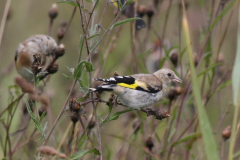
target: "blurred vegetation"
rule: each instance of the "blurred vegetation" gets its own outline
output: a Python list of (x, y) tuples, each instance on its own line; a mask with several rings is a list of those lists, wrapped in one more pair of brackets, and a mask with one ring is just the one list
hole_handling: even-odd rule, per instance
[[(143, 18), (148, 27), (135, 31), (135, 20), (110, 29), (112, 23), (118, 12), (114, 5), (108, 1), (99, 1), (99, 5), (95, 6), (96, 0), (79, 0), (82, 7), (80, 12), (77, 1), (72, 1), (77, 7), (71, 23), (69, 23), (75, 6), (65, 3), (59, 3), (53, 0), (43, 1), (21, 0), (17, 1), (0, 0), (1, 29), (3, 33), (0, 42), (0, 159), (41, 159), (40, 157), (47, 159), (55, 159), (66, 157), (70, 159), (121, 159), (195, 159), (239, 159), (240, 153), (239, 136), (239, 83), (240, 79), (239, 64), (239, 42), (239, 0), (213, 0), (209, 1), (199, 0), (184, 1), (162, 0), (135, 0), (138, 10), (145, 14)], [(169, 88), (168, 94), (151, 108), (158, 109), (165, 109), (171, 116), (160, 121), (140, 111), (132, 111), (114, 102), (112, 93), (102, 93), (100, 98), (97, 94), (92, 95), (88, 91), (89, 86), (100, 85), (91, 79), (98, 77), (105, 78), (113, 76), (115, 71), (120, 75), (129, 75), (137, 73), (151, 73), (161, 68), (169, 68), (175, 71), (183, 81), (182, 85), (174, 84)], [(65, 44), (65, 55), (57, 60), (59, 65), (58, 72), (49, 76), (47, 82), (40, 81), (37, 85), (48, 99), (50, 104), (46, 115), (39, 116), (37, 112), (41, 107), (41, 103), (37, 101), (32, 113), (28, 94), (23, 93), (15, 83), (16, 77), (20, 77), (15, 68), (14, 60), (15, 52), (19, 44), (31, 36), (39, 34), (49, 34), (50, 19), (48, 14), (53, 3), (57, 3), (58, 15), (53, 22), (50, 35), (59, 43)], [(89, 57), (84, 35), (88, 38), (94, 35), (92, 31), (93, 26), (97, 26), (96, 35), (87, 40), (91, 48), (100, 42), (96, 49)], [(69, 27), (63, 39), (59, 40), (57, 34), (64, 20)], [(77, 113), (70, 108), (69, 104), (76, 106), (82, 104)], [(95, 102), (97, 117), (91, 100), (92, 96), (99, 99)], [(119, 14), (118, 22), (129, 18), (124, 15)], [(87, 60), (79, 63), (79, 54), (81, 50), (81, 43), (83, 48), (81, 60)], [(85, 33), (82, 28), (82, 17), (84, 19)], [(75, 68), (74, 74), (71, 73), (71, 68)], [(10, 9), (7, 8), (6, 3), (10, 3)], [(91, 18), (89, 25), (85, 20)], [(5, 22), (4, 18), (6, 12), (8, 15)], [(96, 7), (92, 16), (91, 10)], [(56, 128), (52, 127), (56, 120)], [(68, 104), (65, 111), (64, 104)], [(228, 139), (231, 135), (231, 144)], [(102, 144), (99, 149), (99, 140)], [(61, 117), (62, 107), (64, 112)], [(103, 37), (102, 41), (98, 41)]]

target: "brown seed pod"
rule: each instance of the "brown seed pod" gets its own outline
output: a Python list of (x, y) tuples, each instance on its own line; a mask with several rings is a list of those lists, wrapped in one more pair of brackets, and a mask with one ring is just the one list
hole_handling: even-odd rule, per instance
[(116, 70), (114, 73), (114, 76), (119, 76), (119, 75)]
[(34, 75), (36, 75), (40, 72), (43, 67), (42, 66), (42, 58), (40, 54), (34, 54), (33, 56), (34, 62), (32, 64), (31, 68)]
[(154, 144), (151, 136), (149, 136), (145, 142), (145, 146), (151, 151), (154, 146)]
[(58, 29), (57, 36), (60, 41), (64, 36), (66, 32), (66, 28), (61, 27), (61, 28)]
[(96, 123), (94, 120), (91, 120), (88, 125), (88, 129), (90, 130), (95, 127)]
[(80, 111), (80, 107), (81, 109), (80, 103), (75, 99), (77, 98), (72, 98), (69, 102), (69, 108), (71, 112), (74, 112), (79, 113)]
[(178, 57), (179, 53), (175, 50), (174, 51), (170, 53), (170, 59), (174, 66), (176, 67), (178, 63)]
[(140, 5), (139, 7), (138, 5), (137, 12), (139, 13), (140, 17), (143, 17), (145, 15), (146, 11), (146, 6), (142, 5)]
[(51, 65), (47, 70), (47, 71), (49, 74), (53, 74), (57, 72), (58, 70), (59, 65), (58, 64), (57, 62), (53, 62), (55, 63)]
[(152, 18), (153, 14), (154, 16), (154, 11), (153, 4), (151, 3), (149, 3), (145, 12), (148, 17), (148, 18)]
[(76, 114), (72, 113), (71, 116), (71, 121), (75, 124), (78, 120), (78, 114)]
[(57, 4), (54, 3), (51, 8), (49, 12), (49, 16), (51, 19), (55, 19), (58, 15), (58, 9)]
[(60, 44), (55, 51), (55, 53), (56, 57), (60, 57), (64, 55), (65, 53), (65, 46), (62, 44)]
[(231, 135), (231, 126), (229, 126), (225, 128), (222, 132), (222, 138), (225, 140), (229, 139)]
[(155, 112), (155, 118), (159, 120), (165, 119), (166, 118), (170, 116), (168, 112), (167, 114), (167, 111), (162, 108), (159, 108), (154, 110)]

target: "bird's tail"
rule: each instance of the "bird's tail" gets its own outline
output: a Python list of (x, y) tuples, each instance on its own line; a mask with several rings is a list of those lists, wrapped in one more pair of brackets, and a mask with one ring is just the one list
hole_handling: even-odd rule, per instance
[(111, 84), (104, 84), (102, 85), (94, 88), (90, 88), (91, 91), (95, 92), (108, 91), (113, 91), (113, 87), (112, 89), (113, 85)]

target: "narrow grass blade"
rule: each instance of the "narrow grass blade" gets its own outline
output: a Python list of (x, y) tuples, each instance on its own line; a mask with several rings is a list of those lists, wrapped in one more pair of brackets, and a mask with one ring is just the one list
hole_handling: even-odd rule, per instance
[(234, 147), (236, 139), (236, 130), (238, 118), (240, 103), (240, 98), (239, 100), (240, 92), (240, 74), (239, 70), (240, 66), (240, 9), (239, 11), (239, 15), (238, 28), (237, 45), (237, 51), (235, 60), (233, 68), (232, 77), (233, 96), (233, 103), (235, 108), (234, 110), (234, 114), (232, 126), (232, 135), (230, 141), (229, 154), (228, 159), (231, 160), (232, 160), (234, 156), (233, 151), (234, 151)]
[(200, 125), (201, 131), (203, 138), (204, 147), (206, 156), (208, 160), (218, 160), (219, 158), (219, 156), (216, 143), (214, 139), (214, 138), (208, 117), (202, 101), (202, 98), (200, 92), (199, 86), (197, 82), (197, 76), (193, 60), (193, 54), (191, 46), (188, 44), (191, 44), (189, 29), (186, 13), (183, 0), (182, 0), (183, 6), (183, 26), (185, 42), (185, 43), (190, 46), (187, 46), (187, 52), (189, 60), (190, 69), (191, 73), (192, 89), (195, 102), (195, 103), (197, 107), (198, 114)]

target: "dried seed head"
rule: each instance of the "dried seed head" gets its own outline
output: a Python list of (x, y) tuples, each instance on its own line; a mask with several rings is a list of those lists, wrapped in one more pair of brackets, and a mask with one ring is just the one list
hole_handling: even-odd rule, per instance
[(71, 116), (71, 121), (75, 124), (78, 120), (78, 114), (76, 114), (72, 113)]
[(49, 16), (51, 19), (55, 19), (58, 15), (58, 8), (56, 3), (55, 2), (52, 6), (52, 7), (49, 12)]
[(176, 87), (175, 88), (177, 96), (178, 94), (179, 96), (182, 92), (182, 87), (178, 86)]
[(166, 111), (162, 108), (157, 108), (159, 109), (155, 109), (155, 118), (159, 120), (165, 119), (166, 118), (170, 116), (167, 112), (168, 111)]
[(114, 73), (114, 76), (119, 76), (119, 75), (116, 70)]
[(150, 17), (151, 19), (154, 14), (154, 11), (153, 4), (151, 3), (149, 3), (146, 10), (146, 14), (150, 20)]
[(154, 146), (154, 144), (151, 136), (149, 136), (145, 142), (145, 146), (151, 151)]
[(60, 41), (64, 36), (66, 32), (66, 28), (61, 27), (61, 28), (58, 29), (57, 36)]
[(96, 123), (94, 120), (91, 120), (88, 125), (88, 129), (90, 130), (95, 127)]
[(40, 153), (45, 154), (51, 156), (58, 156), (60, 158), (66, 158), (66, 155), (58, 152), (55, 148), (48, 146), (42, 146), (37, 149)]
[(64, 55), (65, 53), (65, 46), (62, 44), (60, 44), (55, 51), (55, 55), (58, 57), (60, 57)]
[(170, 59), (171, 61), (174, 65), (176, 67), (178, 63), (178, 53), (175, 49), (174, 51), (170, 53)]
[[(40, 118), (45, 111), (47, 114), (47, 106), (42, 106), (38, 111)], [(45, 115), (46, 117), (46, 114)]]
[(197, 53), (195, 53), (194, 56), (193, 60), (194, 58), (194, 65), (197, 66), (199, 61), (197, 55)]
[(229, 139), (231, 135), (231, 127), (229, 126), (225, 128), (222, 132), (222, 138), (225, 140)]
[(146, 12), (146, 6), (142, 5), (140, 5), (139, 7), (138, 5), (137, 12), (138, 12), (140, 17), (143, 17)]
[(63, 20), (60, 25), (60, 26), (64, 28), (67, 27), (68, 24), (67, 21)]
[(34, 92), (34, 88), (33, 84), (29, 82), (25, 79), (17, 77), (15, 79), (15, 83), (21, 88), (22, 92), (33, 94)]
[(58, 67), (59, 67), (57, 62), (53, 62), (55, 63), (51, 65), (47, 70), (47, 71), (49, 74), (53, 74), (57, 72), (58, 71)]
[(75, 99), (77, 98), (72, 98), (69, 102), (69, 108), (71, 112), (79, 113), (80, 111), (80, 107), (81, 109), (80, 103)]
[(42, 66), (42, 58), (40, 54), (34, 54), (33, 57), (34, 60), (31, 67), (33, 74), (36, 75), (41, 71), (42, 67), (41, 64)]

